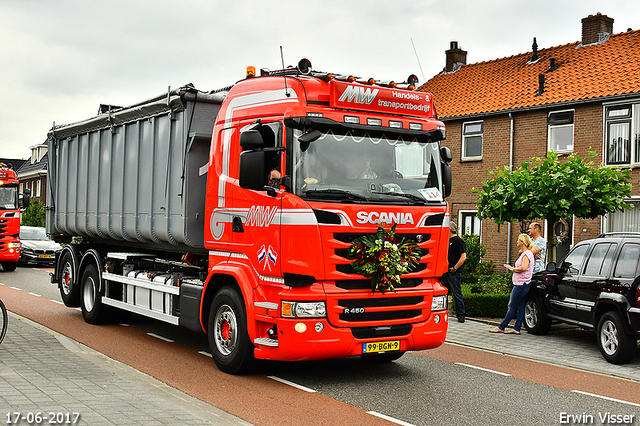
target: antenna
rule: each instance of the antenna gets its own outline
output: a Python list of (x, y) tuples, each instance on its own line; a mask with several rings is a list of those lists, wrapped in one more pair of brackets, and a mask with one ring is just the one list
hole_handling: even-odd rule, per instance
[[(290, 97), (290, 93), (288, 92), (287, 83), (287, 79), (286, 75), (283, 75), (285, 88), (285, 93), (287, 97)], [(281, 58), (283, 71), (285, 69), (284, 58), (283, 54), (283, 50), (282, 46), (280, 46)]]
[(412, 38), (410, 38), (413, 49), (416, 56), (417, 61), (420, 69), (423, 76), (423, 80), (426, 81), (426, 79), (421, 65), (419, 59), (414, 43)]

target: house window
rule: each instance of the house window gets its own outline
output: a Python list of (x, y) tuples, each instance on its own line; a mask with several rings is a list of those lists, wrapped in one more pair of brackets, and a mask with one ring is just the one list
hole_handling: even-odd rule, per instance
[(608, 106), (605, 110), (606, 132), (605, 147), (606, 163), (612, 165), (619, 165), (640, 164), (640, 104), (630, 105), (632, 104)]
[(475, 122), (463, 123), (462, 160), (472, 159), (481, 159), (483, 150), (483, 121)]
[(548, 117), (548, 151), (565, 152), (571, 152), (574, 148), (574, 111), (551, 112)]
[(41, 195), (41, 182), (42, 181), (38, 180), (36, 182), (36, 192), (35, 196), (38, 197), (42, 196)]
[(631, 201), (627, 200), (627, 203), (631, 205), (633, 209), (613, 212), (608, 214), (607, 217), (606, 228), (608, 232), (640, 232), (640, 201), (635, 200)]
[(461, 235), (476, 235), (480, 236), (481, 230), (481, 220), (476, 217), (478, 211), (459, 211), (459, 227)]

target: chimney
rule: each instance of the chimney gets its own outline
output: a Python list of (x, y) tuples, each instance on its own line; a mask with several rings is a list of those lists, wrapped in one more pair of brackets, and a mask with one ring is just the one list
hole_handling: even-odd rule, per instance
[(467, 52), (459, 48), (457, 41), (451, 41), (449, 50), (445, 51), (446, 57), (446, 61), (445, 72), (454, 72), (458, 70), (462, 65), (466, 65)]
[(591, 15), (581, 20), (582, 24), (582, 46), (605, 41), (612, 32), (614, 19), (600, 13), (595, 14), (597, 15)]
[(536, 62), (538, 59), (538, 47), (537, 42), (535, 36), (533, 39), (532, 49), (532, 53), (531, 62)]

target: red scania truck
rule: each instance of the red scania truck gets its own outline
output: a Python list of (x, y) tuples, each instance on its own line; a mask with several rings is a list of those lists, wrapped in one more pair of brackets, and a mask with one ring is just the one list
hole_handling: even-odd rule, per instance
[[(447, 289), (440, 284), (447, 267), (449, 211), (445, 198), (451, 191), (451, 151), (438, 143), (445, 138), (445, 127), (437, 118), (431, 95), (415, 91), (416, 77), (401, 84), (360, 81), (353, 77), (313, 71), (308, 60), (301, 60), (298, 66), (275, 71), (247, 69), (247, 78), (221, 91), (202, 92), (189, 85), (126, 108), (103, 106), (100, 115), (74, 124), (54, 126), (48, 134), (49, 148), (47, 230), (58, 242), (72, 242), (58, 256), (53, 276), (66, 306), (80, 307), (87, 323), (99, 323), (127, 311), (206, 333), (213, 357), (220, 370), (234, 374), (245, 372), (254, 358), (274, 360), (309, 360), (356, 356), (388, 361), (399, 358), (405, 351), (439, 347), (445, 340), (447, 328)], [(355, 273), (346, 252), (357, 237), (374, 234), (379, 226), (395, 225), (397, 237), (417, 242), (421, 252), (418, 268), (402, 276), (394, 292), (372, 292), (371, 280)]]
[(19, 189), (19, 184), (16, 173), (10, 166), (0, 163), (0, 262), (4, 271), (15, 271), (19, 260), (21, 244), (19, 238), (20, 228)]

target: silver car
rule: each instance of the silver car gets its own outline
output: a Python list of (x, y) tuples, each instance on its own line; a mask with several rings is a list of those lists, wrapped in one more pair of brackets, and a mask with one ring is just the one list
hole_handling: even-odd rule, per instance
[(41, 227), (20, 226), (20, 239), (22, 247), (20, 253), (20, 262), (25, 263), (40, 263), (53, 264), (57, 253), (61, 251), (62, 247), (61, 245), (49, 239), (46, 233), (45, 228)]

